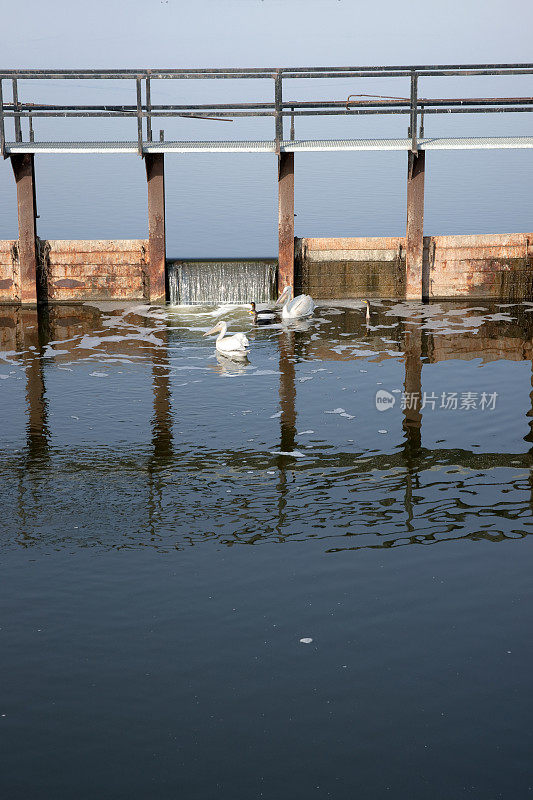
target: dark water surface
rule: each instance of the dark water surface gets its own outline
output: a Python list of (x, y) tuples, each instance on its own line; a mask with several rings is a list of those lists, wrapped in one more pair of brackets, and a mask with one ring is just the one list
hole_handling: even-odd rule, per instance
[[(0, 308), (1, 516), (0, 791), (3, 798), (221, 798), (225, 800), (335, 798), (528, 798), (532, 793), (533, 708), (532, 467), (532, 407), (533, 305), (414, 305), (376, 302), (367, 328), (361, 302), (320, 305), (313, 320), (295, 326), (252, 330), (249, 364), (224, 363), (214, 356), (214, 343), (200, 335), (222, 317), (233, 330), (249, 330), (250, 318), (242, 308), (173, 309), (109, 305), (50, 308), (48, 314)], [(375, 392), (382, 390), (396, 399), (392, 409), (377, 411)], [(426, 392), (425, 409), (407, 407)]]

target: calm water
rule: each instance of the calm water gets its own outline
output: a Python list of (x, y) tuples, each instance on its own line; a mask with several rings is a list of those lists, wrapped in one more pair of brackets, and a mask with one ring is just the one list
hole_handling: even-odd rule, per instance
[[(293, 327), (252, 330), (249, 364), (222, 363), (202, 334), (223, 316), (233, 331), (250, 329), (250, 317), (241, 307), (172, 309), (102, 304), (52, 308), (48, 314), (0, 309), (1, 494), (0, 671), (1, 791), (4, 798), (221, 798), (225, 800), (335, 798), (526, 798), (532, 793), (533, 704), (532, 473), (532, 400), (533, 304), (499, 306), (374, 304), (368, 328), (361, 302), (321, 305), (313, 319)], [(376, 409), (377, 391), (386, 392), (385, 411)]]

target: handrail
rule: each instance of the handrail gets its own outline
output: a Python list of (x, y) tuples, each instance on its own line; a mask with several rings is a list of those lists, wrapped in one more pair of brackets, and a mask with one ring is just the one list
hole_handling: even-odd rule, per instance
[[(278, 154), (283, 137), (283, 117), (291, 117), (291, 137), (294, 137), (294, 118), (304, 116), (409, 114), (409, 137), (413, 154), (417, 152), (420, 133), (417, 129), (423, 115), (451, 113), (505, 113), (533, 111), (533, 97), (419, 98), (419, 79), (423, 77), (533, 75), (533, 63), (497, 64), (337, 67), (226, 68), (158, 69), (92, 69), (70, 70), (22, 69), (0, 70), (0, 152), (6, 156), (5, 120), (14, 119), (15, 142), (22, 142), (21, 120), (28, 118), (31, 142), (34, 138), (33, 122), (40, 118), (137, 118), (137, 150), (142, 157), (144, 142), (152, 142), (152, 117), (169, 118), (179, 117), (230, 122), (232, 118), (250, 117), (275, 117), (275, 149)], [(197, 80), (230, 79), (265, 79), (274, 81), (274, 101), (250, 103), (178, 104), (152, 104), (152, 82), (157, 79)], [(59, 80), (115, 80), (136, 81), (136, 104), (47, 104), (28, 102), (20, 99), (18, 81)], [(410, 97), (396, 97), (365, 94), (349, 95), (347, 100), (283, 100), (284, 81), (296, 79), (351, 78), (377, 78), (406, 78), (410, 80)], [(12, 101), (4, 100), (2, 83), (5, 79), (12, 83)], [(143, 119), (146, 119), (146, 140), (143, 131)]]

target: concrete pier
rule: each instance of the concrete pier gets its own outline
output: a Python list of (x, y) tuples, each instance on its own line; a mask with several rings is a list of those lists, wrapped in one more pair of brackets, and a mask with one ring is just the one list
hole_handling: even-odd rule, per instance
[(279, 236), (278, 275), (278, 288), (281, 292), (286, 285), (294, 286), (294, 153), (281, 153), (278, 158), (278, 186), (279, 208), (279, 222), (278, 226)]
[(421, 150), (417, 153), (408, 152), (407, 205), (406, 250), (406, 286), (405, 295), (407, 299), (427, 299), (429, 292), (427, 276), (424, 272), (423, 247), (424, 189), (425, 167), (425, 151)]
[(147, 298), (151, 303), (164, 302), (166, 297), (165, 284), (166, 238), (165, 199), (164, 154), (146, 154), (145, 161), (148, 191), (149, 250), (150, 257), (149, 278), (149, 284), (147, 294)]
[(19, 239), (18, 244), (18, 256), (20, 272), (20, 278), (19, 297), (22, 304), (36, 304), (38, 299), (37, 288), (36, 220), (36, 206), (34, 160), (33, 154), (11, 155), (11, 162), (16, 182), (17, 196)]

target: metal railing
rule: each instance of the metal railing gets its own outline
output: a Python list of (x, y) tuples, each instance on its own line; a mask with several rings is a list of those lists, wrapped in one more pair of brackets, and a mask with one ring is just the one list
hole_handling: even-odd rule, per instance
[[(291, 139), (294, 139), (294, 122), (296, 117), (336, 115), (340, 116), (402, 114), (409, 115), (409, 136), (412, 152), (417, 153), (419, 137), (423, 136), (424, 115), (459, 113), (500, 113), (533, 111), (533, 97), (497, 97), (433, 99), (418, 97), (418, 80), (423, 77), (506, 76), (533, 75), (533, 64), (510, 64), (434, 65), (404, 66), (222, 69), (64, 70), (0, 70), (0, 152), (6, 157), (5, 120), (14, 119), (15, 143), (23, 142), (21, 121), (27, 118), (29, 142), (35, 142), (34, 121), (40, 118), (135, 118), (137, 126), (136, 136), (138, 153), (142, 156), (145, 142), (152, 142), (153, 119), (178, 117), (227, 121), (242, 117), (275, 117), (274, 140), (277, 154), (283, 139), (283, 122), (285, 117), (291, 117)], [(151, 104), (151, 81), (168, 79), (175, 80), (265, 79), (274, 81), (274, 102), (197, 104), (193, 105), (165, 104)], [(59, 105), (20, 101), (18, 81), (89, 80), (135, 81), (136, 104)], [(283, 101), (283, 81), (294, 79), (321, 79), (325, 78), (405, 78), (410, 80), (409, 97), (387, 97), (376, 95), (351, 95), (345, 100)], [(3, 81), (11, 83), (12, 101), (3, 100)]]

